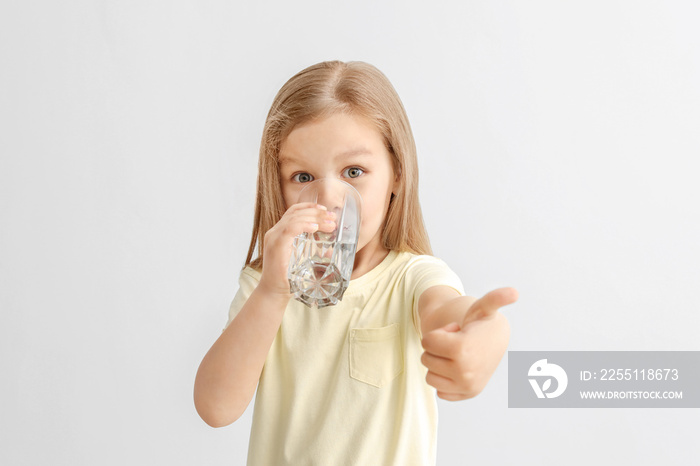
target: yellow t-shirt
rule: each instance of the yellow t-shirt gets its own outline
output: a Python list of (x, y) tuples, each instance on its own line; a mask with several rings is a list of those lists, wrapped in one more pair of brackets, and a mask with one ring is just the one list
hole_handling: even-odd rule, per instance
[[(266, 360), (256, 394), (247, 465), (261, 466), (306, 465), (431, 465), (436, 462), (437, 408), (435, 390), (425, 382), (427, 370), (421, 363), (422, 351), (417, 303), (422, 292), (434, 285), (447, 285), (464, 294), (461, 282), (444, 262), (434, 257), (392, 251), (378, 266), (359, 278), (351, 281), (340, 303), (322, 309), (310, 308), (291, 298), (281, 324)], [(240, 287), (231, 304), (227, 326), (234, 318), (259, 282), (260, 273), (246, 266), (239, 279)]]

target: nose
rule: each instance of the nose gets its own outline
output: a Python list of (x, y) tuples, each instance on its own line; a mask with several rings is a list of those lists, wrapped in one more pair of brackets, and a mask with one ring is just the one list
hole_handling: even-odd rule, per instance
[(313, 202), (324, 206), (337, 215), (335, 221), (338, 233), (338, 241), (345, 240), (356, 241), (361, 223), (361, 206), (362, 200), (359, 193), (350, 184), (335, 178), (320, 178), (308, 184), (301, 192), (299, 196), (299, 202)]
[(324, 178), (320, 180), (319, 186), (317, 192), (317, 203), (325, 206), (329, 211), (333, 211), (338, 216), (340, 215), (345, 204), (346, 189), (342, 183), (336, 180)]

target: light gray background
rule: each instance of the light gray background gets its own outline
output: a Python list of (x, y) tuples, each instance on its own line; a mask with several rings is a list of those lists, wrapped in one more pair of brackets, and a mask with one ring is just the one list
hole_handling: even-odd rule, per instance
[[(251, 409), (236, 424), (212, 430), (197, 416), (191, 396), (198, 363), (224, 327), (248, 244), (252, 220), (258, 146), (264, 118), (277, 89), (298, 70), (323, 59), (362, 60), (375, 64), (392, 80), (406, 107), (419, 148), (422, 204), (435, 252), (459, 273), (468, 292), (477, 296), (500, 286), (516, 286), (521, 300), (504, 310), (512, 325), (511, 350), (698, 350), (699, 214), (700, 43), (698, 2), (644, 1), (412, 2), (324, 2), (140, 1), (1, 1), (0, 6), (0, 404), (0, 462), (4, 465), (242, 464), (246, 455)], [(439, 465), (688, 464), (698, 455), (697, 410), (508, 410), (505, 359), (484, 393), (470, 401), (440, 404)]]

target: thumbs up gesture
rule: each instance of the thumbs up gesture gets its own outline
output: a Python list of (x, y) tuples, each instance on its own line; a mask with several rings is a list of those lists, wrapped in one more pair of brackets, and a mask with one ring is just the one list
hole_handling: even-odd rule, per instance
[(429, 369), (426, 378), (427, 383), (436, 388), (438, 397), (450, 401), (456, 401), (474, 397), (483, 389), (496, 369), (506, 350), (509, 337), (509, 325), (504, 316), (497, 311), (501, 308), (518, 300), (518, 292), (513, 288), (499, 288), (488, 293), (470, 305), (466, 297), (457, 298), (447, 302), (433, 312), (456, 316), (464, 316), (459, 320), (423, 334), (422, 345), (425, 351), (422, 357), (422, 363)]

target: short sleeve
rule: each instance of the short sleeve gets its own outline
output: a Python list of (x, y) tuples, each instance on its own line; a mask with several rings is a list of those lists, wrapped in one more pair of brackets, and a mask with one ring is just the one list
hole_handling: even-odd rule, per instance
[(228, 314), (228, 320), (225, 326), (222, 330), (222, 334), (238, 314), (258, 284), (260, 279), (260, 274), (261, 273), (250, 267), (246, 267), (241, 272), (239, 279), (239, 287), (231, 303)]
[(418, 301), (423, 292), (434, 286), (447, 286), (456, 290), (462, 296), (466, 295), (461, 281), (455, 272), (451, 270), (445, 262), (432, 256), (423, 255), (417, 256), (410, 262), (406, 275), (408, 292), (412, 292), (412, 312), (414, 325), (419, 335), (421, 334), (420, 318), (418, 312)]

